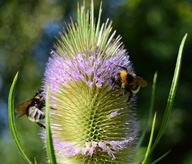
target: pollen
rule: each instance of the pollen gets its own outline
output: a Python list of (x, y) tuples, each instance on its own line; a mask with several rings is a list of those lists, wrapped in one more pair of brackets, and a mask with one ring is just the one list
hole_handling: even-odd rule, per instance
[(127, 83), (127, 72), (125, 71), (121, 71), (120, 74), (121, 80), (121, 84), (122, 88), (125, 88), (125, 86)]

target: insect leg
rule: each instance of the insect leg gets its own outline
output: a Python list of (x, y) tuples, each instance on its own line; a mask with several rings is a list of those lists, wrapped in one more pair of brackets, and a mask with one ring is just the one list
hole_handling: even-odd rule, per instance
[(41, 124), (43, 123), (37, 122), (36, 122), (39, 126), (45, 129), (46, 128), (45, 125)]

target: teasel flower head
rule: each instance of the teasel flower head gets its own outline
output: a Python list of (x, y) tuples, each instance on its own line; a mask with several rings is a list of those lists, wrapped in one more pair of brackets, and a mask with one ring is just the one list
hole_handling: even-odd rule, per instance
[[(68, 25), (66, 30), (60, 37), (54, 51), (51, 51), (51, 56), (48, 61), (45, 73), (44, 80), (43, 90), (46, 91), (47, 87), (50, 86), (50, 98), (51, 114), (50, 118), (53, 143), (57, 161), (59, 163), (126, 163), (134, 161), (136, 137), (137, 137), (137, 127), (135, 121), (135, 114), (134, 110), (135, 98), (135, 94), (131, 97), (130, 93), (125, 93), (125, 89), (114, 83), (114, 78), (122, 68), (126, 68), (129, 72), (134, 73), (129, 57), (120, 40), (121, 36), (116, 36), (116, 32), (112, 30), (112, 23), (108, 20), (102, 24), (100, 22), (102, 9), (100, 8), (98, 17), (96, 22), (94, 16), (94, 6), (92, 0), (90, 10), (86, 10), (84, 5), (81, 7), (77, 6), (77, 23), (72, 22)], [(42, 137), (44, 140), (45, 132), (42, 132)]]

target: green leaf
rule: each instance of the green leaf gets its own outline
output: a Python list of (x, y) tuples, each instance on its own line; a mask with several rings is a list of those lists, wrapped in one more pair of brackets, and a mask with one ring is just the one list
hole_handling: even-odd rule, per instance
[(142, 133), (141, 137), (140, 137), (136, 147), (136, 151), (139, 149), (144, 139), (147, 132), (148, 128), (151, 124), (152, 114), (154, 109), (154, 105), (155, 97), (156, 85), (157, 73), (156, 71), (153, 78), (153, 82), (151, 96), (150, 105), (148, 118), (146, 120), (145, 126), (143, 127), (145, 127)]
[(46, 132), (46, 146), (47, 154), (51, 164), (56, 164), (55, 152), (54, 151), (52, 139), (52, 135), (50, 125), (50, 99), (49, 101), (50, 93), (50, 89), (48, 86), (46, 94), (46, 112), (45, 116)]
[(175, 70), (171, 86), (169, 94), (165, 111), (162, 121), (161, 125), (156, 138), (151, 149), (151, 150), (150, 154), (152, 152), (158, 143), (162, 136), (166, 128), (168, 121), (170, 117), (171, 112), (173, 104), (177, 89), (179, 78), (180, 70), (181, 66), (182, 56), (183, 49), (187, 36), (187, 34), (186, 33), (182, 40), (180, 45), (178, 54), (176, 64)]
[(154, 114), (152, 125), (150, 137), (147, 149), (144, 160), (143, 159), (142, 164), (146, 164), (149, 156), (152, 143), (154, 133), (156, 118), (156, 112), (155, 115)]
[(27, 163), (32, 164), (32, 163), (27, 156), (24, 151), (23, 147), (22, 147), (19, 139), (18, 136), (15, 123), (14, 108), (14, 103), (13, 94), (16, 82), (17, 82), (18, 76), (18, 71), (14, 78), (11, 86), (10, 89), (8, 97), (8, 118), (10, 131), (14, 141), (19, 151), (24, 159)]

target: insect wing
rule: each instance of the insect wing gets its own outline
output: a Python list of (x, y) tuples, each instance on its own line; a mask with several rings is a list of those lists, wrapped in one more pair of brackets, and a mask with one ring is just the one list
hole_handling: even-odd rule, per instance
[(137, 76), (137, 82), (140, 87), (146, 87), (147, 86), (147, 82), (141, 77)]
[(17, 109), (16, 107), (17, 118), (18, 118), (26, 114), (26, 111), (28, 107), (31, 103), (31, 100), (24, 102), (18, 105)]

